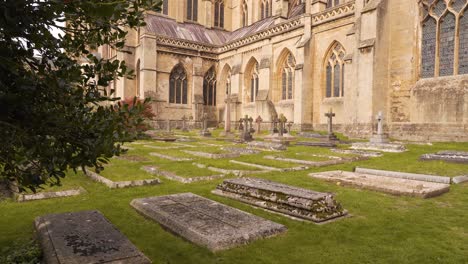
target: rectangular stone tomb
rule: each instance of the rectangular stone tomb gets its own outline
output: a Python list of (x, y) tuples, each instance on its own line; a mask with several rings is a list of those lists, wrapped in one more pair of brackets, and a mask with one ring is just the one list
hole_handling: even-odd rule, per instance
[(425, 154), (420, 157), (421, 160), (443, 160), (443, 161), (459, 163), (468, 164), (468, 152), (456, 151), (441, 151), (434, 154)]
[(313, 161), (297, 159), (287, 158), (269, 155), (268, 156), (264, 156), (265, 159), (281, 161), (286, 162), (295, 163), (309, 166), (318, 167), (334, 165), (340, 164), (357, 161), (363, 160), (366, 158), (362, 157), (348, 158), (332, 157), (328, 157), (331, 159), (324, 161)]
[(212, 193), (242, 201), (246, 203), (295, 217), (312, 221), (317, 223), (324, 222), (329, 220), (347, 215), (347, 211), (342, 208), (340, 204), (335, 201), (332, 193), (322, 193), (274, 182), (267, 180), (255, 178), (240, 178), (226, 180), (221, 184)]
[(231, 158), (235, 158), (240, 157), (240, 154), (238, 153), (226, 153), (216, 154), (204, 152), (196, 151), (190, 151), (186, 150), (182, 152), (184, 152), (198, 157), (199, 157), (211, 159), (216, 159)]
[(395, 195), (402, 195), (414, 197), (429, 198), (440, 195), (449, 191), (451, 185), (447, 184), (430, 182), (415, 180), (390, 177), (368, 174), (343, 171), (327, 171), (329, 172), (312, 173), (308, 175), (311, 177), (350, 186), (355, 186), (360, 188), (378, 191)]
[(136, 264), (146, 264), (152, 262), (141, 252), (98, 211), (84, 211), (81, 212), (46, 215), (35, 219), (35, 227), (38, 233), (44, 256), (45, 263), (50, 264), (83, 264), (88, 263), (92, 264), (103, 263)]
[(154, 220), (169, 230), (198, 245), (204, 246), (213, 252), (228, 249), (239, 245), (246, 244), (257, 239), (273, 236), (286, 231), (287, 227), (270, 221), (202, 197), (191, 193), (185, 193), (172, 195), (138, 199), (133, 200), (131, 204), (138, 212)]
[(287, 146), (283, 144), (279, 143), (270, 142), (254, 141), (255, 142), (250, 142), (248, 143), (248, 147), (254, 149), (268, 150), (273, 151), (282, 151), (287, 150)]
[(407, 150), (405, 146), (401, 144), (395, 143), (378, 143), (362, 142), (352, 143), (351, 149), (362, 150), (370, 150), (386, 152), (390, 152), (397, 153), (404, 152)]
[(332, 142), (310, 142), (304, 141), (306, 142), (297, 142), (296, 145), (301, 146), (319, 147), (322, 147), (333, 148), (337, 146), (336, 143)]

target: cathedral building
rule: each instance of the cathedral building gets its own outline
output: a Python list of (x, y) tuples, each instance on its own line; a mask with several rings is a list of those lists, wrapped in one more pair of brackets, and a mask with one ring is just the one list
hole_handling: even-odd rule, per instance
[(100, 51), (105, 58), (124, 60), (130, 68), (135, 70), (135, 79), (117, 79), (113, 84), (117, 97), (150, 97), (160, 120), (179, 120), (184, 116), (199, 120), (206, 112), (211, 124), (224, 123), (227, 103), (233, 123), (247, 114), (255, 119), (259, 115), (267, 124), (277, 115), (284, 114), (288, 120), (293, 122), (296, 130), (325, 130), (327, 121), (325, 114), (331, 109), (335, 114), (334, 129), (353, 137), (368, 137), (373, 133), (377, 113), (383, 111), (385, 118), (385, 128), (392, 138), (411, 140), (468, 141), (468, 0), (164, 0), (161, 13), (146, 13), (146, 26), (128, 34), (126, 49), (129, 53), (101, 47)]

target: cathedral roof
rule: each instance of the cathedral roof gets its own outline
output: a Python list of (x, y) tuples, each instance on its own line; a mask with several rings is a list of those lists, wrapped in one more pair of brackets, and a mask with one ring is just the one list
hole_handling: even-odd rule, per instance
[(232, 41), (257, 33), (274, 25), (275, 17), (270, 17), (259, 21), (247, 27), (244, 27), (232, 32), (227, 31), (220, 29), (208, 29), (201, 25), (194, 23), (179, 23), (172, 19), (160, 15), (148, 14), (146, 20), (147, 26), (147, 30), (155, 34), (171, 38), (185, 40), (205, 44), (217, 46), (221, 46)]

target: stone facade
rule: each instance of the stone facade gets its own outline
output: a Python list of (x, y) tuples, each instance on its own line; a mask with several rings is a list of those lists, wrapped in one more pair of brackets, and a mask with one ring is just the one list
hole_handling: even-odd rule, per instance
[[(370, 137), (375, 127), (375, 116), (381, 110), (387, 118), (385, 129), (392, 138), (415, 140), (468, 141), (468, 33), (466, 29), (468, 5), (466, 0), (350, 0), (329, 1), (321, 0), (280, 0), (268, 1), (246, 0), (223, 0), (223, 12), (215, 11), (218, 1), (197, 0), (197, 21), (187, 20), (187, 0), (170, 0), (165, 8), (167, 14), (147, 13), (147, 26), (129, 34), (126, 48), (131, 54), (100, 47), (104, 58), (125, 60), (136, 72), (136, 79), (117, 79), (113, 85), (119, 97), (150, 97), (154, 99), (154, 108), (161, 120), (181, 120), (184, 115), (198, 122), (205, 112), (213, 125), (224, 121), (225, 101), (229, 96), (231, 103), (231, 120), (236, 121), (246, 115), (259, 116), (268, 124), (273, 116), (283, 114), (295, 124), (297, 130), (324, 129), (327, 121), (324, 115), (331, 107), (336, 114), (335, 130), (357, 137)], [(185, 70), (184, 85), (172, 84), (171, 72), (180, 65)], [(180, 103), (170, 103), (170, 92), (188, 97)], [(266, 12), (265, 2), (270, 3)], [(219, 23), (221, 16), (225, 21)]]

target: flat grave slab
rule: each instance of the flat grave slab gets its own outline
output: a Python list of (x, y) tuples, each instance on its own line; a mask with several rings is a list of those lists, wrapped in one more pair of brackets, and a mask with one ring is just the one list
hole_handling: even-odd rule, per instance
[(380, 176), (392, 177), (397, 178), (414, 180), (432, 182), (448, 184), (452, 183), (451, 182), (451, 177), (432, 175), (420, 174), (400, 172), (396, 171), (390, 171), (371, 169), (366, 168), (356, 167), (355, 171), (356, 173), (369, 174)]
[(297, 142), (296, 145), (301, 146), (318, 147), (320, 147), (333, 148), (337, 146), (335, 142), (314, 142), (300, 141), (302, 142)]
[(231, 248), (240, 245), (246, 244), (254, 240), (273, 236), (284, 232), (288, 229), (284, 226), (225, 205), (216, 202), (191, 193), (182, 193), (173, 195), (136, 199), (131, 202), (131, 206), (135, 208), (138, 212), (151, 219), (157, 222), (169, 230), (193, 243), (203, 246), (214, 252)]
[(452, 181), (455, 184), (460, 184), (468, 182), (468, 175), (464, 175), (462, 176), (458, 176), (453, 178)]
[(317, 138), (322, 139), (327, 138), (327, 135), (322, 135), (318, 133), (308, 132), (300, 132), (298, 135), (302, 137), (309, 138)]
[(187, 158), (181, 158), (168, 155), (160, 154), (161, 153), (156, 153), (152, 152), (154, 153), (149, 153), (149, 155), (156, 157), (173, 161), (190, 161), (193, 159)]
[(312, 161), (299, 159), (285, 158), (276, 156), (268, 155), (263, 157), (266, 159), (275, 160), (279, 161), (295, 163), (310, 166), (316, 167), (320, 167), (334, 165), (346, 163), (350, 162), (359, 161), (365, 159), (364, 157), (347, 158), (329, 159), (331, 160), (321, 161)]
[(350, 154), (357, 155), (365, 157), (379, 157), (383, 156), (383, 154), (379, 152), (368, 151), (351, 149), (331, 149), (332, 152), (343, 154)]
[(425, 160), (423, 161), (430, 160), (440, 160), (444, 161), (457, 163), (468, 164), (468, 152), (456, 151), (441, 151), (434, 154), (425, 154), (420, 157), (420, 160)]
[(135, 180), (131, 181), (121, 181), (115, 182), (104, 177), (90, 170), (86, 170), (85, 174), (93, 180), (104, 184), (108, 187), (112, 189), (143, 186), (148, 185), (156, 185), (161, 183), (162, 182), (158, 179)]
[(240, 177), (251, 174), (259, 174), (268, 172), (270, 171), (264, 170), (259, 170), (255, 171), (249, 170), (237, 170), (220, 168), (209, 166), (208, 166), (204, 164), (197, 163), (193, 163), (193, 165), (198, 167), (201, 168), (205, 168), (212, 171), (219, 173), (221, 173), (226, 175), (231, 174)]
[(240, 154), (238, 153), (228, 153), (216, 154), (204, 152), (196, 151), (190, 151), (186, 150), (182, 152), (184, 152), (198, 157), (213, 159), (233, 158), (236, 158), (240, 156)]
[(141, 156), (135, 155), (122, 155), (120, 156), (115, 156), (114, 158), (121, 160), (124, 160), (132, 162), (145, 162), (150, 160), (146, 158)]
[(174, 173), (167, 171), (162, 170), (155, 166), (143, 166), (141, 169), (151, 174), (168, 178), (168, 179), (177, 181), (183, 183), (190, 183), (199, 181), (203, 181), (214, 180), (216, 179), (225, 177), (227, 175), (222, 174), (206, 176), (190, 177), (185, 177), (177, 175)]
[(324, 222), (347, 215), (347, 211), (343, 209), (341, 205), (335, 201), (333, 194), (317, 192), (297, 187), (287, 185), (263, 179), (253, 178), (240, 178), (236, 179), (230, 179), (226, 180), (221, 184), (212, 193), (232, 198), (246, 203), (291, 216), (312, 221), (318, 223)]
[(283, 144), (279, 143), (269, 142), (258, 141), (248, 142), (248, 147), (254, 149), (266, 150), (273, 151), (282, 151), (287, 150), (287, 146)]
[(360, 188), (378, 191), (394, 195), (401, 195), (414, 197), (429, 198), (440, 195), (449, 191), (451, 185), (447, 184), (430, 182), (398, 178), (367, 174), (342, 171), (327, 171), (329, 172), (312, 173), (308, 176), (318, 179), (339, 183), (344, 185), (355, 186)]
[(16, 201), (21, 202), (40, 200), (46, 199), (59, 198), (67, 197), (76, 196), (86, 193), (86, 190), (81, 187), (78, 188), (69, 190), (68, 190), (52, 192), (40, 192), (33, 194), (15, 194), (14, 196)]
[(393, 143), (377, 143), (363, 142), (359, 142), (357, 143), (353, 143), (351, 147), (351, 149), (362, 150), (372, 150), (386, 152), (392, 152), (397, 153), (404, 152), (407, 150), (405, 146), (401, 144)]
[(263, 170), (272, 171), (286, 172), (289, 171), (300, 171), (309, 169), (309, 167), (305, 166), (294, 167), (290, 168), (280, 168), (263, 165), (258, 164), (254, 163), (242, 162), (243, 161), (230, 160), (231, 163), (258, 168)]
[(50, 264), (87, 264), (108, 263), (131, 264), (147, 264), (152, 262), (141, 252), (98, 211), (84, 211), (81, 212), (46, 215), (35, 219), (35, 227), (38, 233), (41, 245), (43, 249), (45, 263)]
[(241, 155), (250, 155), (262, 153), (261, 152), (260, 150), (246, 148), (234, 147), (224, 147), (221, 149), (228, 152), (237, 153)]

